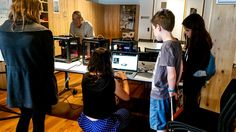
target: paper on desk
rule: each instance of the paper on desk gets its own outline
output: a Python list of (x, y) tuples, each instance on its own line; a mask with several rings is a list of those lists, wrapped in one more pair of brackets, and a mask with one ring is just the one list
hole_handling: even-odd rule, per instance
[(80, 65), (81, 63), (82, 62), (77, 61), (70, 63), (60, 62), (56, 62), (54, 63), (55, 67), (55, 70), (68, 70), (73, 67), (77, 65)]
[(4, 61), (4, 58), (3, 58), (1, 50), (0, 51), (0, 61)]
[(75, 66), (69, 69), (71, 70), (68, 71), (72, 72), (77, 73), (82, 73), (83, 74), (87, 72), (88, 70), (87, 71), (87, 66), (85, 65), (79, 65)]
[(139, 80), (145, 81), (148, 82), (152, 82), (152, 74), (150, 73), (138, 73), (135, 77), (134, 79)]

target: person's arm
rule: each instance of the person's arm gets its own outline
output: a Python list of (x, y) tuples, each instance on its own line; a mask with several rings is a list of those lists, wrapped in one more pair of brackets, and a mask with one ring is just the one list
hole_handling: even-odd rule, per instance
[(183, 71), (183, 60), (181, 59), (180, 71), (177, 83), (175, 84), (178, 85), (181, 80), (182, 75)]
[(74, 27), (72, 21), (70, 25), (69, 35), (70, 35), (74, 36)]
[(88, 22), (86, 22), (86, 30), (85, 37), (94, 37), (95, 35), (92, 24)]
[(128, 81), (126, 76), (123, 72), (119, 71), (120, 72), (116, 72), (115, 75), (117, 77), (122, 79), (115, 79), (116, 86), (115, 91), (116, 96), (117, 96), (121, 99), (127, 101), (130, 99), (129, 94), (129, 86)]
[(175, 87), (176, 85), (176, 71), (175, 67), (173, 67), (167, 66), (167, 78), (168, 84), (169, 88), (168, 86), (168, 90), (170, 97), (176, 96), (175, 97), (176, 101), (177, 99), (177, 95)]

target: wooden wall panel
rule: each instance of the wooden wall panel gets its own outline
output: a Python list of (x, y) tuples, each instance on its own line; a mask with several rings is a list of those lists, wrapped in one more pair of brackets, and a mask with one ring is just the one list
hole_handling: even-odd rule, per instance
[[(115, 38), (119, 38), (121, 37), (120, 24), (120, 5), (104, 5), (104, 31), (105, 37), (110, 39)], [(139, 5), (137, 5), (136, 8), (135, 25), (135, 38), (137, 41), (138, 36), (138, 32), (139, 16)]]
[[(84, 18), (86, 20), (90, 21), (94, 28), (95, 35), (101, 34), (103, 33), (103, 29), (104, 21), (103, 17), (104, 12), (103, 5), (102, 5), (85, 0), (60, 0), (59, 6), (60, 11), (58, 13), (54, 13), (53, 10), (53, 0), (49, 0), (49, 27), (51, 31), (52, 29), (53, 35), (69, 35), (69, 32), (70, 24), (72, 20), (72, 14), (75, 10), (79, 10)], [(60, 48), (56, 42), (55, 47), (55, 53), (56, 55), (61, 54), (60, 49)]]
[(121, 37), (120, 28), (120, 5), (103, 5), (105, 6), (104, 9), (104, 36), (107, 38), (111, 39), (113, 38), (117, 38)]
[(203, 88), (202, 103), (202, 107), (214, 111), (219, 112), (220, 108), (220, 99), (223, 92), (230, 81), (231, 80), (232, 68), (234, 57), (236, 45), (236, 39), (235, 35), (236, 29), (236, 9), (235, 5), (218, 5), (214, 3), (211, 5), (213, 6), (212, 11), (212, 16), (210, 20), (210, 33), (213, 40), (214, 45), (212, 50), (216, 58), (217, 73), (216, 74), (210, 81), (210, 82), (204, 90)]

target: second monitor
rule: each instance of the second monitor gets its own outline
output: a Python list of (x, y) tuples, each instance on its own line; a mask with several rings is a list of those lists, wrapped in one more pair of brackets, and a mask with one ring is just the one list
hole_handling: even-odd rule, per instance
[(83, 52), (82, 50), (83, 55), (82, 56), (82, 60), (84, 65), (87, 65), (90, 59), (90, 57), (93, 53), (96, 48), (100, 47), (104, 47), (108, 49), (109, 49), (109, 39), (101, 38), (85, 38), (87, 39), (83, 39), (82, 42), (82, 48)]
[(137, 41), (128, 39), (129, 40), (123, 39), (113, 39), (111, 43), (111, 51), (122, 52), (138, 52), (138, 43)]

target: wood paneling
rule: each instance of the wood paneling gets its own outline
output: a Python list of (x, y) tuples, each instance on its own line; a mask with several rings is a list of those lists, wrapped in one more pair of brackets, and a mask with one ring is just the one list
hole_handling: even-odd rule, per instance
[[(102, 34), (103, 34), (104, 24), (104, 9), (103, 5), (84, 0), (60, 0), (59, 7), (60, 5), (59, 10), (61, 10), (57, 13), (53, 12), (53, 0), (49, 0), (49, 27), (51, 31), (52, 29), (53, 35), (69, 35), (69, 32), (70, 24), (72, 20), (72, 13), (76, 10), (80, 11), (84, 19), (90, 21), (94, 28), (95, 35)], [(60, 54), (60, 48), (57, 43), (55, 46), (55, 51), (56, 55)]]
[(220, 99), (223, 92), (230, 81), (231, 80), (232, 68), (234, 57), (236, 45), (236, 39), (235, 35), (236, 29), (236, 9), (235, 5), (218, 5), (214, 3), (212, 4), (213, 8), (212, 13), (210, 21), (210, 33), (214, 44), (213, 47), (212, 51), (216, 58), (216, 65), (217, 70), (216, 74), (210, 81), (210, 82), (204, 90), (203, 88), (202, 95), (202, 107), (214, 111), (219, 112), (220, 104)]
[(104, 9), (104, 36), (107, 38), (111, 39), (113, 38), (117, 38), (121, 37), (120, 28), (120, 5), (103, 5), (105, 6)]
[[(120, 5), (104, 5), (104, 35), (105, 37), (110, 39), (115, 38), (119, 38), (121, 37), (120, 24)], [(139, 14), (139, 5), (137, 5), (136, 8), (135, 25), (135, 38), (137, 41), (138, 36), (138, 32)]]
[(72, 13), (76, 10), (80, 11), (84, 19), (89, 21), (93, 25), (95, 33), (95, 35), (100, 34), (101, 34), (103, 27), (104, 24), (103, 17), (104, 12), (103, 5), (99, 4), (84, 0), (69, 0), (71, 1), (65, 0), (60, 0), (60, 12), (58, 13), (54, 13), (53, 10), (53, 4), (52, 0), (50, 0), (49, 6), (50, 10), (50, 28), (56, 36), (57, 35), (65, 35), (69, 34), (70, 22), (71, 24), (72, 18)]

